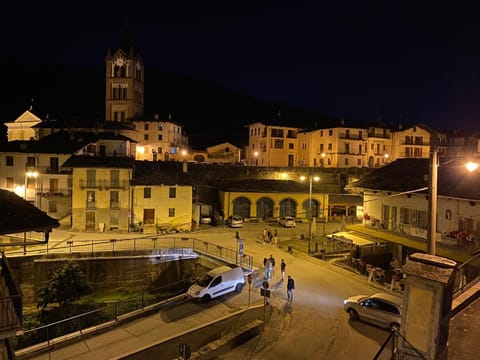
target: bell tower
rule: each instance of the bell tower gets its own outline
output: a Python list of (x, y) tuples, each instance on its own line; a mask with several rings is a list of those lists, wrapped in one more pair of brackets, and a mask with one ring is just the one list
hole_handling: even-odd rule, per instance
[(105, 61), (106, 65), (105, 120), (109, 121), (125, 123), (144, 114), (144, 67), (142, 59), (131, 45), (128, 51), (124, 48), (120, 47), (112, 53), (111, 49), (108, 49)]

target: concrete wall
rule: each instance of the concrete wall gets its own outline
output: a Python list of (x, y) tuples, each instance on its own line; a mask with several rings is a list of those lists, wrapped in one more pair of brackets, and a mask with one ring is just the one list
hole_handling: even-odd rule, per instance
[(90, 257), (87, 255), (77, 254), (65, 255), (29, 256), (9, 259), (15, 278), (21, 289), (25, 305), (36, 304), (38, 300), (37, 295), (38, 291), (44, 282), (50, 279), (52, 272), (61, 267), (67, 261), (72, 261), (77, 263), (85, 274), (88, 282), (93, 290), (125, 290), (132, 291), (160, 287), (184, 279), (189, 280), (219, 264), (206, 258), (188, 259), (166, 262), (162, 262), (154, 255), (138, 255), (138, 250), (135, 256), (127, 254), (115, 257), (107, 256)]

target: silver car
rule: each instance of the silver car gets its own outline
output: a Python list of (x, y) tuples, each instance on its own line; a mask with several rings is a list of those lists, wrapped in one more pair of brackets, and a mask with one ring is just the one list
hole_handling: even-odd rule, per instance
[(403, 299), (401, 297), (387, 293), (377, 293), (370, 296), (364, 295), (359, 295), (350, 297), (344, 300), (344, 309), (348, 314), (351, 321), (360, 320), (388, 329), (400, 328)]

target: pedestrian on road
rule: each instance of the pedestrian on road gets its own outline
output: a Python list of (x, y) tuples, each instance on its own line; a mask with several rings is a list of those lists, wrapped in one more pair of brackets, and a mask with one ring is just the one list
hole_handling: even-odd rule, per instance
[(263, 231), (263, 235), (262, 239), (264, 242), (267, 241), (267, 228), (265, 227)]
[(266, 264), (265, 271), (266, 279), (269, 281), (271, 279), (272, 275), (272, 263), (270, 259), (267, 259)]
[(272, 276), (274, 275), (275, 267), (275, 260), (273, 256), (274, 255), (270, 255), (270, 258), (269, 259), (271, 263), (272, 275)]
[(295, 284), (294, 279), (290, 276), (292, 275), (288, 275), (287, 286), (287, 299), (289, 303), (293, 302), (293, 291), (295, 288)]
[(282, 259), (281, 262), (281, 271), (282, 281), (284, 280), (286, 267), (286, 262), (285, 264), (284, 259)]

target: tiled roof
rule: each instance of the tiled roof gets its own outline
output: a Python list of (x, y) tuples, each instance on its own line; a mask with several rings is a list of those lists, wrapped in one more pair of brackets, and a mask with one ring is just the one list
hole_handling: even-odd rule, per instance
[(115, 156), (81, 156), (73, 155), (61, 166), (64, 168), (127, 168), (133, 168), (135, 160), (131, 157)]
[(171, 163), (144, 161), (136, 161), (132, 183), (134, 185), (192, 185), (192, 178), (191, 174), (183, 172), (181, 168), (182, 163)]
[[(429, 159), (400, 159), (373, 171), (359, 180), (349, 185), (348, 188), (355, 188), (397, 192), (403, 192), (428, 187)], [(446, 159), (440, 158), (439, 162), (438, 173), (437, 192), (439, 196), (443, 196), (475, 200), (480, 200), (480, 169), (471, 173), (466, 170), (464, 158)], [(422, 191), (427, 193), (427, 190)]]
[(12, 192), (10, 191), (0, 189), (0, 202), (3, 206), (0, 206), (0, 234), (3, 235), (29, 231), (50, 232), (52, 228), (58, 227), (60, 225), (58, 221), (52, 218), (45, 213)]
[(135, 142), (135, 141), (122, 135), (118, 135), (111, 132), (96, 133), (90, 132), (80, 132), (58, 131), (37, 141), (33, 140), (27, 141), (18, 140), (0, 144), (0, 151), (11, 152), (36, 153), (71, 154), (75, 152), (88, 144), (93, 143), (99, 140), (115, 140)]

